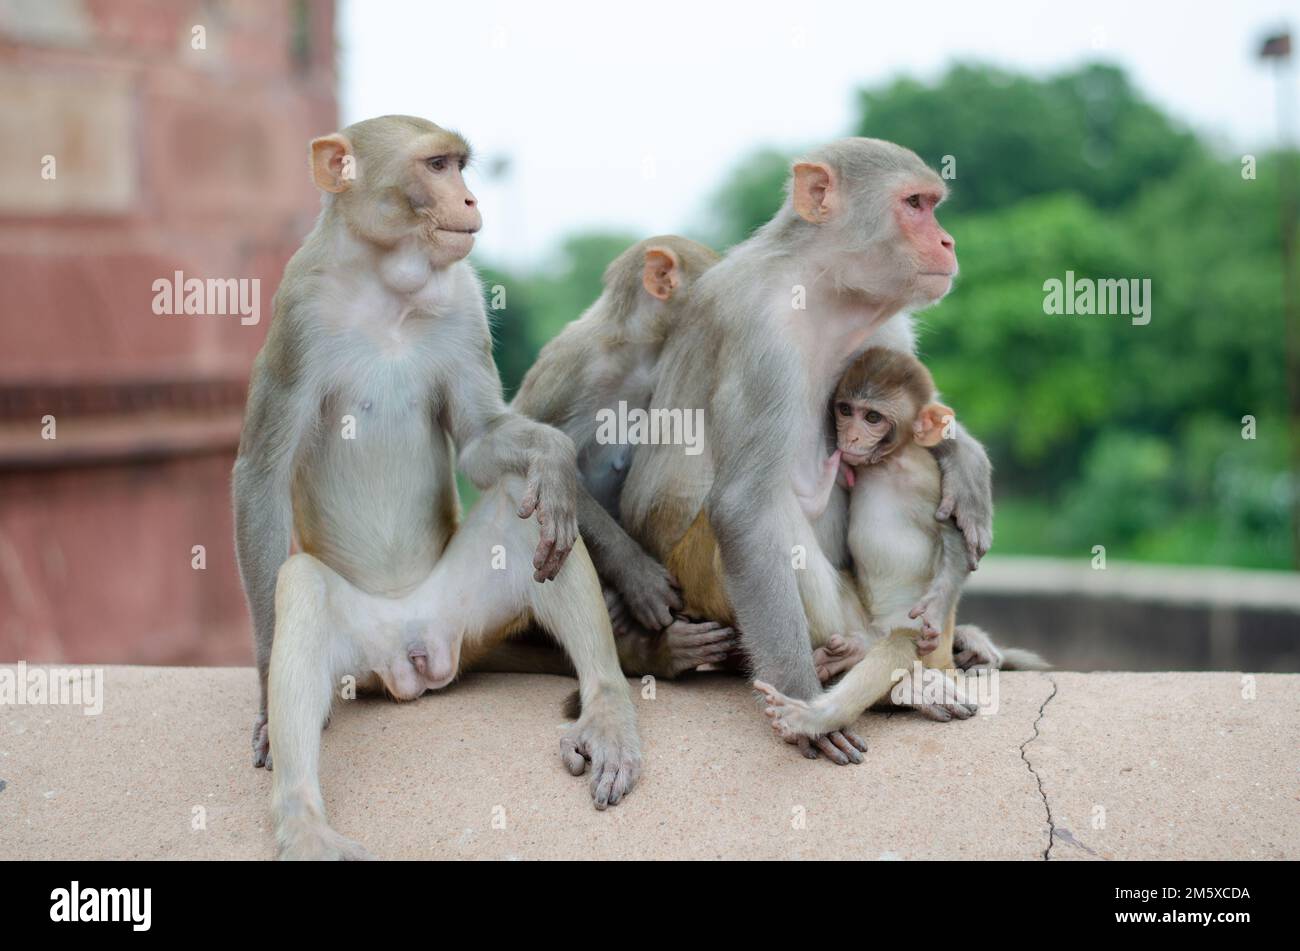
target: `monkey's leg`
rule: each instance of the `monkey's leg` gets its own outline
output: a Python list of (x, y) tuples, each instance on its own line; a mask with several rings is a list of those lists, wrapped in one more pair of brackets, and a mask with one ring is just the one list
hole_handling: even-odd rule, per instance
[(770, 718), (773, 729), (787, 741), (800, 736), (815, 736), (841, 729), (852, 724), (869, 707), (888, 694), (892, 686), (905, 674), (916, 659), (915, 644), (909, 631), (894, 631), (872, 644), (861, 661), (856, 665), (829, 691), (808, 702), (788, 697), (763, 681), (756, 681), (754, 685), (764, 696), (766, 703), (765, 713)]
[[(955, 612), (954, 608), (949, 614), (940, 635), (934, 642), (937, 646), (921, 658), (918, 666), (916, 654), (907, 664), (908, 673), (891, 693), (890, 698), (897, 705), (911, 706), (927, 718), (942, 722), (958, 719), (966, 719), (978, 712), (978, 704), (969, 698), (960, 681), (954, 678), (955, 671), (951, 657)], [(920, 634), (915, 629), (917, 622), (900, 611), (884, 619), (883, 623), (896, 633), (909, 633), (914, 638)]]
[[(582, 714), (561, 741), (561, 757), (572, 775), (582, 775), (590, 761), (592, 773), (591, 794), (598, 810), (617, 803), (635, 785), (641, 766), (640, 742), (629, 688), (620, 668), (609, 617), (597, 575), (580, 537), (555, 580), (542, 584), (532, 581), (530, 561), (539, 536), (536, 521), (517, 518), (517, 493), (522, 491), (522, 480), (507, 476), (481, 498), (439, 562), (439, 590), (454, 598), (455, 621), (465, 632), (465, 659), (488, 648), (510, 621), (528, 613), (562, 645), (578, 677)], [(493, 569), (492, 548), (499, 547), (505, 569)], [(482, 597), (466, 600), (461, 592), (483, 592)]]
[(268, 704), (271, 750), (274, 757), (272, 804), (273, 822), (281, 859), (362, 859), (371, 857), (363, 847), (331, 830), (326, 820), (319, 782), (321, 731), (331, 706), (334, 679), (341, 658), (349, 655), (346, 628), (329, 610), (330, 592), (347, 583), (314, 557), (299, 553), (285, 562), (278, 573), (275, 602), (276, 624), (269, 671)]
[(641, 766), (640, 742), (630, 692), (622, 670), (597, 576), (580, 540), (561, 575), (553, 583), (531, 590), (533, 615), (564, 647), (578, 675), (582, 714), (562, 740), (562, 757), (571, 774), (580, 776), (591, 763), (591, 791), (597, 809), (618, 803), (631, 789), (639, 777)]

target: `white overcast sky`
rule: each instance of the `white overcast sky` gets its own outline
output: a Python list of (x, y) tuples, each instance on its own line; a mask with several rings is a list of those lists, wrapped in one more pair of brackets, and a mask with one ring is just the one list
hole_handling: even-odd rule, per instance
[[(844, 134), (852, 123), (854, 90), (904, 74), (933, 79), (955, 60), (978, 60), (1042, 75), (1100, 56), (1124, 66), (1145, 95), (1228, 150), (1249, 151), (1273, 144), (1276, 134), (1274, 79), (1256, 56), (1261, 35), (1283, 23), (1300, 29), (1300, 5), (1293, 0), (1224, 0), (1196, 3), (1090, 0), (1086, 2), (822, 2), (818, 0), (716, 0), (580, 3), (401, 0), (343, 0), (340, 10), (341, 108), (344, 123), (383, 113), (414, 113), (467, 134), (481, 159), (470, 180), (485, 213), (478, 257), (519, 265), (537, 264), (568, 232), (610, 227), (644, 235), (682, 230), (707, 216), (707, 199), (739, 158), (763, 143), (798, 148)], [(511, 159), (510, 175), (490, 183), (484, 171), (500, 155)]]

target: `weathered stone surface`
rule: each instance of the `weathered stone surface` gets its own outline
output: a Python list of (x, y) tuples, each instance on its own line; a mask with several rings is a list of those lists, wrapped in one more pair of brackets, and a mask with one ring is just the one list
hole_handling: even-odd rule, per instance
[[(367, 699), (338, 709), (324, 737), (323, 784), (333, 824), (386, 858), (1041, 858), (1048, 846), (1048, 803), (1056, 830), (1052, 858), (1085, 857), (1300, 857), (1296, 770), (1300, 676), (1260, 676), (1254, 702), (1240, 699), (1240, 674), (1140, 675), (1005, 674), (1000, 678), (1000, 712), (961, 723), (935, 724), (910, 713), (869, 714), (858, 724), (872, 747), (864, 765), (853, 768), (803, 760), (766, 730), (743, 681), (720, 675), (658, 685), (655, 699), (637, 698), (645, 753), (645, 776), (628, 801), (602, 814), (591, 807), (586, 781), (570, 777), (559, 764), (560, 704), (573, 681), (545, 676), (481, 675), (407, 705)], [(92, 718), (70, 707), (0, 706), (0, 855), (15, 858), (267, 858), (273, 851), (268, 812), (271, 776), (250, 766), (248, 732), (257, 690), (250, 669), (108, 668), (103, 714)], [(1090, 827), (1093, 803), (1107, 806), (1105, 829)], [(196, 807), (203, 807), (206, 829), (192, 829)]]

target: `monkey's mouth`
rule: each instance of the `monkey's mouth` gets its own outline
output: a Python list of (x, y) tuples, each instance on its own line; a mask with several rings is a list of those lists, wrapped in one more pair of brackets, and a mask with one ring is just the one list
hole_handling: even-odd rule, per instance
[(480, 228), (467, 229), (447, 228), (441, 227), (436, 229), (438, 231), (454, 234), (475, 235)]
[(841, 460), (851, 466), (856, 466), (866, 464), (869, 458), (867, 454), (860, 454), (845, 450), (841, 450)]

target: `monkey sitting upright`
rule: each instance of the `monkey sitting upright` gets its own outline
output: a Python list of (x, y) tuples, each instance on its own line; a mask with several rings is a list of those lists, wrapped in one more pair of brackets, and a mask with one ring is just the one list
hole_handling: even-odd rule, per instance
[[(954, 412), (936, 400), (931, 373), (911, 354), (876, 346), (857, 357), (837, 384), (833, 404), (838, 444), (815, 485), (795, 485), (796, 494), (810, 517), (825, 509), (840, 469), (851, 491), (848, 538), (857, 584), (868, 610), (876, 643), (861, 648), (861, 658), (834, 688), (809, 702), (788, 697), (762, 681), (754, 683), (767, 700), (766, 713), (780, 736), (815, 736), (850, 725), (865, 709), (883, 698), (897, 679), (920, 655), (926, 667), (945, 672), (954, 669), (952, 649), (957, 599), (970, 569), (961, 532), (953, 525), (933, 517), (941, 496), (939, 466), (929, 448), (939, 444)], [(956, 682), (941, 672), (946, 702), (922, 707), (931, 717), (966, 719), (976, 711)], [(906, 681), (901, 688), (910, 692), (914, 687)]]
[[(601, 413), (647, 409), (653, 393), (662, 346), (680, 321), (692, 285), (719, 257), (708, 247), (677, 235), (660, 235), (640, 241), (620, 254), (604, 271), (601, 297), (545, 346), (524, 379), (511, 408), (567, 433), (575, 442), (580, 483), (577, 503), (580, 531), (604, 587), (620, 657), (626, 674), (671, 678), (706, 663), (721, 663), (736, 646), (737, 632), (722, 623), (683, 616), (684, 602), (674, 576), (619, 525), (619, 501), (635, 446), (601, 441), (599, 424)], [(493, 665), (519, 648), (511, 643), (495, 653)]]

